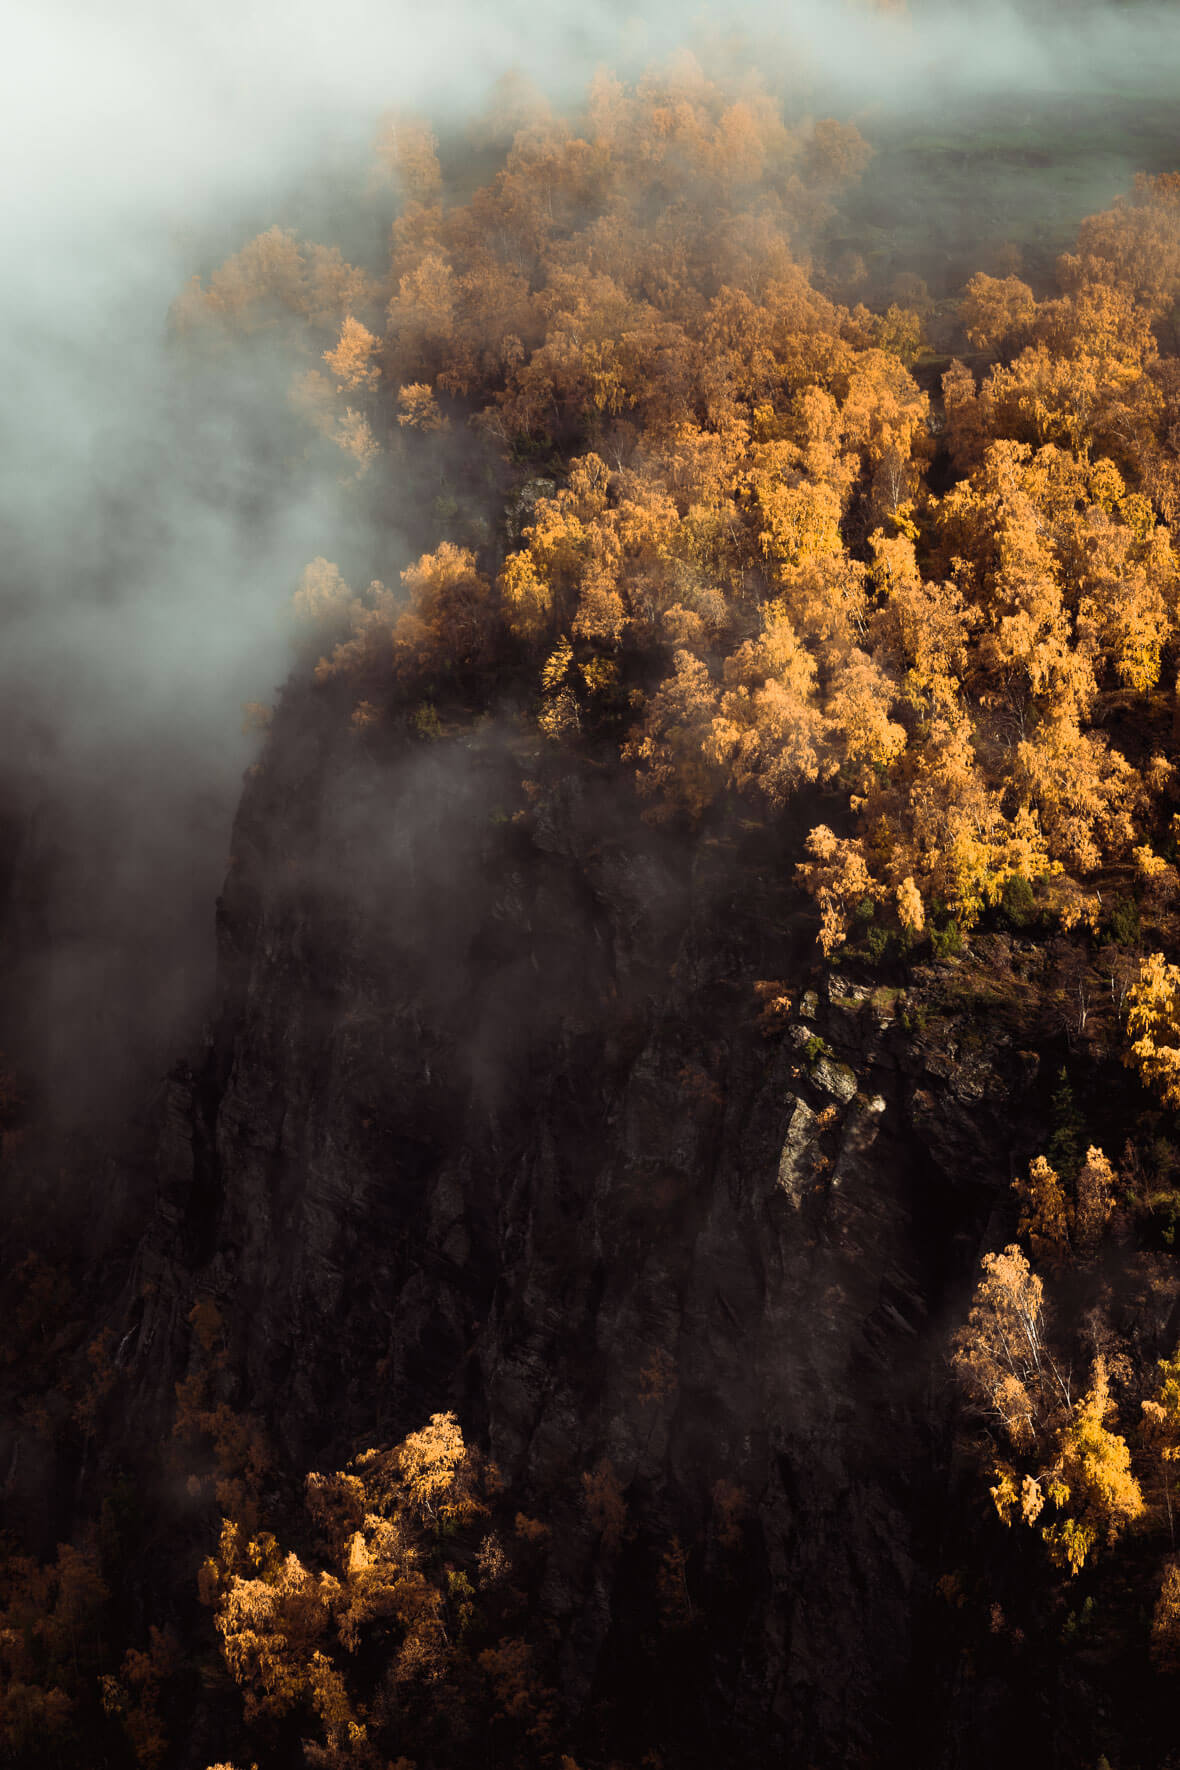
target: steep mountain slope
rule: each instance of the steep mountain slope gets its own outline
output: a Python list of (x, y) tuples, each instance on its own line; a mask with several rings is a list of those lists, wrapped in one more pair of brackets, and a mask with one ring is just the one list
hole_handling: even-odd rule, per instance
[[(939, 1568), (934, 1520), (946, 1501), (944, 1297), (966, 1288), (988, 1199), (1007, 1187), (1014, 1109), (1037, 1063), (1004, 1041), (955, 1066), (903, 1029), (899, 991), (827, 979), (806, 990), (807, 938), (765, 839), (724, 831), (698, 845), (652, 835), (620, 780), (586, 765), (519, 788), (529, 740), (493, 722), (438, 741), (374, 753), (293, 694), (243, 801), (220, 919), (224, 1001), (204, 1068), (171, 1081), (156, 1221), (138, 1266), (149, 1297), (128, 1362), (144, 1419), (165, 1426), (197, 1298), (213, 1297), (228, 1326), (224, 1397), (261, 1420), (291, 1469), (336, 1466), (358, 1445), (400, 1438), (433, 1412), (452, 1407), (497, 1461), (516, 1503), (553, 1531), (533, 1630), (544, 1630), (576, 1738), (607, 1724), (606, 1750), (660, 1747), (676, 1762), (854, 1761), (889, 1762), (910, 1692), (929, 1675), (914, 1662)], [(674, 1538), (685, 1549), (686, 1646), (661, 1618), (659, 1564)], [(597, 1527), (582, 1479), (608, 1464), (627, 1511), (617, 1541)]]

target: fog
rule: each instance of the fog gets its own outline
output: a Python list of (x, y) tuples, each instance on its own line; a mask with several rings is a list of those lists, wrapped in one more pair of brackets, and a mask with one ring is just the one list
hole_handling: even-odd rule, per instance
[(354, 0), (332, 7), (218, 0), (178, 11), (145, 1), (30, 0), (7, 24), (0, 97), (5, 273), (0, 305), (4, 424), (0, 449), (0, 820), (11, 901), (0, 913), (0, 1043), (64, 1121), (103, 1104), (118, 1110), (198, 1029), (211, 980), (213, 911), (241, 777), (258, 741), (241, 735), (241, 702), (272, 699), (291, 662), (283, 609), (306, 560), (389, 553), (384, 575), (396, 573), (396, 518), (380, 537), (357, 536), (355, 507), (334, 473), (286, 457), (272, 414), (284, 404), (265, 361), (245, 380), (239, 366), (192, 378), (167, 340), (167, 307), (183, 285), (272, 221), (338, 240), (380, 111), (402, 103), (456, 123), (480, 106), (498, 75), (516, 68), (559, 99), (576, 93), (600, 62), (631, 73), (689, 40), (709, 66), (726, 59), (763, 68), (802, 108), (827, 108), (868, 119), (921, 117), (972, 101), (1118, 92), (1176, 93), (1180, 43), (1175, 14), (1144, 9), (916, 6), (908, 19), (826, 1), (692, 11), (674, 3), (415, 7)]

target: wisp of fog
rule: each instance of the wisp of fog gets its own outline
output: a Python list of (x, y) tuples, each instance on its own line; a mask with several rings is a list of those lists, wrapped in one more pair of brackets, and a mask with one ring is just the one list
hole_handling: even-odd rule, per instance
[(498, 75), (517, 69), (559, 100), (576, 95), (600, 63), (631, 74), (690, 40), (736, 65), (750, 64), (795, 94), (796, 104), (866, 119), (917, 117), (971, 100), (1174, 88), (1180, 41), (1174, 14), (1140, 8), (915, 5), (907, 16), (847, 0), (686, 10), (673, 2), (419, 7), (355, 0), (334, 7), (280, 6), (269, 0), (176, 9), (126, 0), (96, 10), (78, 0), (39, 0), (7, 21), (0, 124), (5, 163), (0, 512), (5, 540), (0, 589), (0, 884), (6, 881), (0, 1047), (46, 1090), (61, 1121), (118, 1103), (165, 1066), (205, 1012), (212, 973), (213, 912), (241, 776), (258, 741), (241, 733), (241, 703), (272, 697), (291, 661), (283, 609), (308, 558), (354, 558), (393, 582), (398, 569), (396, 487), (381, 536), (357, 535), (354, 509), (337, 481), (283, 452), (269, 365), (191, 373), (169, 341), (167, 310), (179, 290), (265, 226), (345, 215), (381, 111), (404, 105), (455, 125), (480, 107)]

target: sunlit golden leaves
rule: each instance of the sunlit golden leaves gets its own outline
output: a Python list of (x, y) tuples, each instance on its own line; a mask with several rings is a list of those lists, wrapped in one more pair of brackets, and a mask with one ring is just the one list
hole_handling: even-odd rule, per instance
[(1128, 1443), (1107, 1424), (1114, 1411), (1104, 1359), (1095, 1359), (1091, 1387), (1074, 1408), (1058, 1434), (1056, 1459), (1048, 1481), (1048, 1491), (1058, 1507), (1068, 1513), (1060, 1522), (1043, 1524), (1043, 1533), (1053, 1559), (1073, 1573), (1078, 1572), (1098, 1542), (1113, 1543), (1123, 1530), (1144, 1512), (1143, 1493), (1132, 1471)]
[(969, 280), (960, 312), (967, 336), (976, 349), (987, 353), (1012, 352), (1026, 342), (1036, 310), (1036, 301), (1032, 289), (1015, 277), (997, 279), (980, 272)]
[[(1161, 322), (1180, 283), (1174, 181), (1141, 179), (1130, 197), (1085, 223), (1055, 295), (1035, 296), (1012, 253), (992, 260), (1013, 274), (972, 276), (957, 312), (977, 371), (952, 361), (939, 412), (909, 371), (934, 308), (921, 279), (904, 273), (851, 309), (812, 284), (835, 191), (860, 175), (868, 151), (854, 128), (828, 120), (792, 123), (755, 80), (736, 87), (684, 57), (629, 84), (601, 74), (581, 111), (563, 117), (518, 82), (472, 138), (494, 166), (480, 189), (458, 188), (424, 122), (386, 118), (377, 155), (398, 201), (381, 288), (335, 253), (276, 228), (258, 237), (177, 303), (177, 326), (246, 331), (281, 325), (300, 351), (290, 403), (362, 478), (381, 455), (430, 459), (467, 422), (476, 448), (497, 450), (521, 497), (503, 561), (444, 545), (405, 571), (404, 592), (307, 590), (322, 619), (350, 625), (319, 677), (356, 676), (352, 706), (393, 710), (399, 680), (473, 697), (501, 665), (521, 674), (540, 731), (563, 744), (617, 736), (626, 693), (634, 714), (621, 746), (654, 816), (698, 816), (737, 799), (770, 812), (807, 787), (831, 789), (820, 816), (850, 847), (804, 862), (829, 949), (841, 939), (851, 878), (912, 936), (937, 904), (967, 930), (1021, 874), (1065, 927), (1099, 916), (1096, 874), (1132, 853), (1156, 856), (1141, 820), (1157, 791), (1109, 714), (1115, 694), (1141, 696), (1146, 719), (1176, 632), (1178, 571), (1167, 523), (1180, 518), (1180, 378)], [(936, 498), (925, 478), (941, 433), (956, 482)], [(868, 271), (851, 263), (823, 286), (866, 294)]]
[(475, 1472), (456, 1417), (453, 1413), (434, 1414), (425, 1428), (407, 1437), (398, 1453), (400, 1474), (410, 1503), (425, 1521), (440, 1519), (446, 1521), (466, 1520), (481, 1509), (475, 1486)]
[[(1115, 1412), (1106, 1357), (1095, 1356), (1090, 1388), (1075, 1401), (1068, 1366), (1047, 1339), (1043, 1285), (1017, 1246), (985, 1256), (968, 1320), (955, 1337), (953, 1363), (967, 1406), (988, 1425), (998, 1446), (1025, 1464), (1023, 1471), (1000, 1455), (990, 1492), (1000, 1518), (1009, 1527), (1017, 1520), (1039, 1531), (1053, 1563), (1075, 1575), (1102, 1543), (1109, 1545), (1145, 1512), (1145, 1500), (1132, 1466), (1129, 1441), (1112, 1428)], [(1100, 1149), (1090, 1149), (1075, 1206), (1070, 1206), (1056, 1174), (1042, 1158), (1035, 1162), (1027, 1182), (1018, 1183), (1025, 1204), (1021, 1230), (1059, 1267), (1064, 1261), (1069, 1237), (1092, 1249), (1102, 1231), (1112, 1203), (1113, 1174)]]
[(1010, 818), (979, 762), (968, 723), (959, 711), (952, 717), (932, 720), (928, 737), (906, 751), (898, 779), (867, 795), (862, 817), (872, 833), (877, 862), (889, 878), (911, 875), (926, 895), (938, 897), (952, 909), (963, 927), (972, 925), (986, 905), (997, 902), (1009, 877), (1018, 872), (1027, 878), (1038, 878), (1051, 864), (1035, 817), (1022, 807)]
[(920, 933), (925, 924), (925, 912), (921, 896), (912, 877), (908, 876), (897, 885), (895, 893), (898, 917), (901, 927), (911, 933)]
[(1163, 953), (1155, 952), (1142, 961), (1138, 978), (1128, 992), (1127, 1032), (1131, 1043), (1129, 1058), (1146, 1084), (1154, 1089), (1168, 1107), (1180, 1107), (1180, 967), (1166, 961)]
[(547, 578), (543, 576), (531, 551), (510, 554), (498, 579), (498, 584), (510, 627), (524, 637), (538, 636), (545, 631), (553, 604), (553, 593)]
[(845, 765), (849, 765), (864, 783), (873, 778), (874, 771), (888, 768), (904, 750), (908, 738), (904, 727), (888, 716), (896, 695), (896, 685), (872, 658), (854, 648), (835, 670), (825, 711), (830, 726), (836, 731)]
[[(757, 790), (773, 803), (783, 803), (799, 785), (829, 771), (824, 720), (815, 699), (816, 665), (785, 617), (771, 611), (759, 639), (746, 641), (725, 663), (723, 692), (705, 744), (707, 757), (722, 767), (738, 791)], [(855, 708), (855, 687), (850, 685), (847, 698), (850, 717), (872, 716), (865, 693)]]
[(342, 391), (371, 390), (376, 384), (379, 372), (373, 358), (378, 340), (366, 327), (350, 315), (343, 321), (336, 346), (330, 351), (323, 352), (323, 356)]
[(956, 358), (942, 378), (946, 445), (955, 469), (960, 473), (969, 473), (980, 463), (987, 441), (987, 413), (980, 399), (975, 377), (970, 369)]
[(1034, 1158), (1027, 1177), (1013, 1183), (1021, 1203), (1019, 1234), (1027, 1237), (1032, 1253), (1048, 1270), (1060, 1270), (1072, 1260), (1081, 1260), (1097, 1251), (1115, 1205), (1116, 1175), (1102, 1149), (1091, 1146), (1069, 1190), (1043, 1155)]
[(280, 1717), (308, 1693), (312, 1655), (329, 1622), (329, 1590), (291, 1553), (270, 1580), (232, 1578), (215, 1620), (228, 1670), (244, 1691), (247, 1721), (262, 1715)]
[(956, 1336), (953, 1364), (967, 1400), (1019, 1452), (1039, 1446), (1069, 1398), (1065, 1380), (1046, 1342), (1043, 1285), (1016, 1244), (983, 1258), (982, 1273), (966, 1324)]
[[(453, 1665), (457, 1645), (472, 1620), (475, 1589), (462, 1571), (439, 1564), (434, 1545), (485, 1518), (499, 1478), (464, 1441), (455, 1414), (440, 1413), (394, 1448), (364, 1451), (347, 1469), (307, 1480), (306, 1509), (317, 1543), (319, 1566), (284, 1550), (267, 1532), (249, 1538), (234, 1520), (224, 1521), (219, 1547), (202, 1572), (202, 1598), (213, 1606), (226, 1667), (242, 1690), (247, 1723), (298, 1716), (315, 1734), (303, 1743), (307, 1761), (323, 1770), (360, 1766), (375, 1770), (389, 1762), (375, 1747), (372, 1730), (385, 1728), (412, 1689), (435, 1683)], [(483, 1528), (476, 1552), (480, 1589), (505, 1578), (509, 1570), (501, 1543)], [(375, 1702), (362, 1702), (357, 1657), (379, 1646), (382, 1681)]]
[(1153, 528), (1143, 537), (1127, 524), (1113, 522), (1104, 509), (1089, 511), (1079, 529), (1079, 585), (1078, 622), (1094, 634), (1098, 645), (1120, 682), (1142, 694), (1158, 683), (1162, 648), (1168, 637), (1175, 595), (1176, 563), (1166, 530)]
[(1132, 295), (1110, 282), (1082, 280), (1059, 300), (1042, 303), (1025, 326), (1033, 341), (1009, 364), (997, 365), (985, 382), (982, 395), (994, 428), (1040, 443), (1060, 443), (1080, 455), (1096, 445), (1108, 452), (1127, 454), (1128, 432), (1150, 422), (1157, 400), (1148, 377), (1158, 358), (1148, 310), (1136, 303)]
[(1155, 176), (1137, 174), (1131, 194), (1119, 198), (1110, 209), (1085, 220), (1079, 232), (1077, 252), (1060, 260), (1064, 281), (1075, 284), (1114, 284), (1143, 305), (1152, 316), (1166, 313), (1180, 291), (1180, 231), (1176, 225), (1180, 209), (1180, 181), (1174, 172)]
[(1037, 809), (1050, 857), (1082, 875), (1098, 868), (1104, 856), (1125, 855), (1134, 840), (1136, 813), (1142, 802), (1142, 786), (1127, 762), (1097, 732), (1083, 731), (1065, 710), (1044, 718), (1033, 736), (1017, 745), (1014, 778)]
[(843, 547), (840, 531), (841, 506), (839, 496), (830, 486), (801, 480), (789, 484), (784, 477), (784, 465), (766, 449), (750, 470), (750, 485), (759, 502), (760, 522), (759, 544), (766, 556), (784, 566), (797, 566), (816, 557), (841, 555)]
[(431, 387), (425, 383), (412, 383), (399, 388), (397, 399), (399, 426), (427, 433), (436, 433), (448, 429), (448, 419), (439, 406)]
[(1029, 1246), (1038, 1260), (1051, 1269), (1062, 1265), (1068, 1257), (1070, 1248), (1072, 1211), (1059, 1176), (1042, 1155), (1034, 1159), (1026, 1179), (1019, 1179), (1013, 1183), (1021, 1202), (1019, 1233), (1028, 1238)]
[(724, 770), (708, 748), (720, 696), (703, 661), (683, 649), (673, 656), (674, 672), (656, 691), (649, 701), (643, 724), (626, 748), (625, 755), (638, 764), (638, 783), (641, 793), (655, 800), (653, 816), (662, 817), (680, 811), (696, 818), (710, 805), (725, 782)]
[[(1172, 1358), (1159, 1361), (1160, 1382), (1155, 1394), (1142, 1402), (1143, 1436), (1154, 1466), (1155, 1481), (1149, 1489), (1157, 1513), (1167, 1525), (1172, 1549), (1176, 1546), (1176, 1519), (1180, 1454), (1180, 1354)], [(1180, 1627), (1171, 1624), (1170, 1643), (1172, 1648), (1180, 1648)], [(1174, 1623), (1180, 1624), (1180, 1613)]]
[(913, 543), (904, 537), (888, 538), (878, 530), (871, 538), (874, 580), (881, 600), (870, 631), (873, 644), (896, 671), (913, 706), (931, 716), (949, 713), (956, 703), (961, 682), (967, 670), (971, 637), (981, 618), (978, 612), (968, 606), (960, 588), (952, 583), (932, 584), (921, 580)]
[(827, 826), (820, 825), (811, 831), (805, 843), (809, 859), (799, 864), (797, 871), (801, 883), (814, 898), (820, 911), (821, 923), (818, 940), (825, 954), (830, 954), (845, 942), (854, 910), (861, 900), (879, 895), (879, 888), (869, 873), (860, 839), (839, 839)]
[(478, 665), (486, 659), (495, 641), (492, 586), (478, 568), (472, 551), (444, 541), (433, 553), (422, 555), (418, 562), (401, 573), (409, 598), (409, 606), (393, 626), (392, 637), (395, 664), (402, 662), (417, 670), (437, 665), (450, 670)]
[(859, 451), (866, 470), (872, 476), (875, 493), (887, 511), (895, 508), (917, 485), (917, 476), (910, 465), (920, 439), (924, 445), (929, 403), (898, 358), (875, 348), (857, 354), (843, 390), (837, 385), (843, 431), (847, 442)]

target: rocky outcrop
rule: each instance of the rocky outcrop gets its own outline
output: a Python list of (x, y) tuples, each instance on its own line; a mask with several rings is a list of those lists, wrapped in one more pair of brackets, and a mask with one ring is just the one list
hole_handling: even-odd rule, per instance
[[(915, 1637), (935, 1571), (931, 1548), (944, 1481), (944, 1304), (967, 1284), (995, 1188), (1008, 1184), (1014, 1105), (1031, 1078), (1005, 1035), (948, 1065), (944, 1036), (916, 1024), (914, 1003), (938, 996), (938, 975), (903, 992), (815, 971), (810, 931), (792, 910), (789, 855), (740, 830), (686, 843), (645, 826), (625, 782), (586, 763), (559, 773), (510, 727), (489, 722), (435, 742), (367, 748), (314, 699), (286, 709), (241, 804), (220, 918), (223, 1003), (203, 1063), (172, 1076), (161, 1105), (156, 1220), (139, 1253), (129, 1362), (141, 1431), (162, 1433), (191, 1347), (187, 1317), (197, 1296), (213, 1296), (229, 1325), (233, 1404), (261, 1417), (287, 1468), (301, 1470), (402, 1435), (449, 1406), (490, 1450), (523, 1510), (551, 1527), (542, 1598), (569, 1709), (588, 1716), (603, 1704), (677, 1764), (887, 1763), (906, 1741)], [(657, 1572), (674, 1538), (687, 1554), (682, 1592), (696, 1629), (691, 1684), (655, 1690), (644, 1643), (660, 1625)], [(626, 1528), (603, 1532), (582, 1478), (595, 1473), (623, 1497)]]

